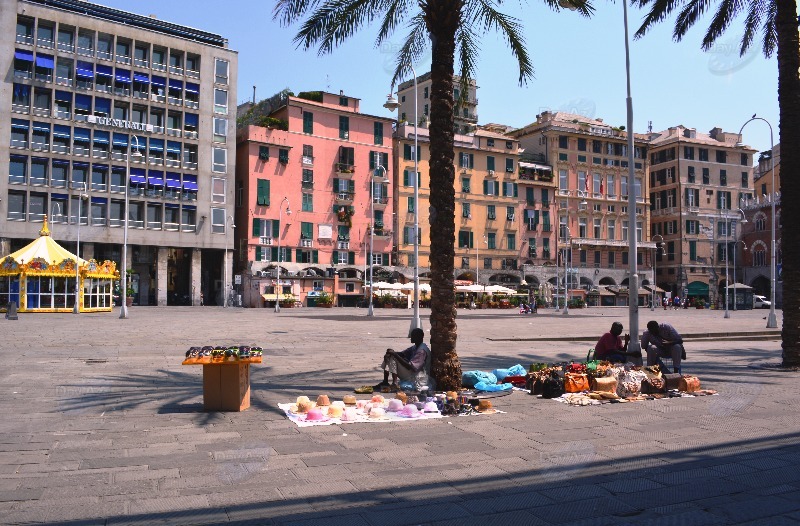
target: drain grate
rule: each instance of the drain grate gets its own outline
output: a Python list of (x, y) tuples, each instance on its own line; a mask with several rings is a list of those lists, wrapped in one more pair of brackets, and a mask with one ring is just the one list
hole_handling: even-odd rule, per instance
[(89, 358), (91, 359), (86, 359), (85, 362), (87, 365), (102, 364), (103, 364), (107, 363), (107, 359), (103, 359)]

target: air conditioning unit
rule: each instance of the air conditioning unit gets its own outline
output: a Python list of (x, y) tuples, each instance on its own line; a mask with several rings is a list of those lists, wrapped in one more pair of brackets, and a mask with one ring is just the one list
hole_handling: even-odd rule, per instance
[(494, 176), (495, 174), (495, 170), (488, 170), (488, 175), (490, 176)]
[(349, 139), (349, 132), (343, 132), (343, 139)]

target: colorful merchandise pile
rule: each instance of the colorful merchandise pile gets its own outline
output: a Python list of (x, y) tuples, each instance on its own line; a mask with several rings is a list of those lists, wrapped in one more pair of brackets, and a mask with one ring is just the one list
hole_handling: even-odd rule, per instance
[(358, 399), (353, 395), (345, 395), (341, 401), (330, 401), (329, 395), (319, 395), (314, 403), (308, 396), (299, 396), (294, 404), (286, 403), (278, 404), (279, 408), (285, 412), (287, 418), (301, 427), (338, 424), (414, 421), (470, 414), (491, 414), (501, 412), (492, 408), (491, 402), (487, 400), (476, 401), (474, 406), (469, 403), (462, 404), (460, 399), (454, 392), (423, 398), (399, 392), (392, 398), (387, 398), (377, 393), (369, 399)]
[(532, 395), (539, 395), (545, 399), (551, 399), (571, 405), (594, 405), (613, 402), (626, 402), (669, 398), (714, 395), (716, 391), (700, 388), (700, 379), (695, 376), (679, 374), (663, 373), (658, 365), (643, 367), (626, 364), (614, 364), (604, 361), (590, 361), (586, 363), (569, 363), (550, 365), (542, 363), (532, 364), (527, 375), (526, 390)]
[(262, 357), (263, 351), (261, 347), (255, 346), (224, 346), (219, 345), (215, 346), (192, 347), (187, 351), (182, 365), (200, 365), (224, 363), (262, 363)]

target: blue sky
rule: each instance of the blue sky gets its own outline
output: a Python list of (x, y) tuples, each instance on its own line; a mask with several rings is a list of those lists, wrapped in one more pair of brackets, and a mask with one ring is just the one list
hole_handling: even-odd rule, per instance
[[(506, 3), (504, 9), (522, 20), (527, 45), (534, 62), (535, 78), (522, 88), (518, 86), (515, 62), (502, 39), (492, 33), (483, 38), (477, 75), (480, 123), (495, 122), (519, 127), (533, 121), (543, 109), (577, 112), (616, 125), (625, 125), (625, 73), (622, 4), (596, 2), (597, 12), (588, 20), (570, 11), (554, 13), (539, 2), (524, 4)], [(376, 26), (369, 27), (329, 55), (319, 57), (316, 50), (302, 51), (291, 41), (298, 27), (284, 28), (272, 20), (273, 1), (239, 0), (136, 0), (96, 0), (100, 3), (227, 36), (231, 48), (239, 52), (239, 103), (252, 97), (252, 85), (256, 85), (258, 100), (289, 86), (294, 92), (321, 89), (344, 93), (362, 99), (362, 112), (390, 116), (382, 106), (389, 91), (396, 49), (403, 42), (404, 29), (392, 36), (388, 45), (375, 49)], [(680, 124), (706, 132), (716, 126), (735, 133), (754, 112), (772, 122), (778, 143), (777, 66), (775, 56), (767, 61), (757, 48), (739, 58), (738, 47), (742, 21), (736, 21), (713, 51), (703, 52), (699, 45), (708, 20), (700, 22), (680, 44), (671, 40), (671, 19), (631, 45), (632, 94), (634, 107), (634, 130), (645, 133), (651, 120), (654, 132)], [(745, 142), (760, 150), (769, 149), (769, 130), (765, 124), (753, 121), (744, 131)], [(633, 8), (629, 12), (631, 34), (637, 29), (643, 13)], [(428, 70), (429, 59), (417, 65), (418, 74)]]

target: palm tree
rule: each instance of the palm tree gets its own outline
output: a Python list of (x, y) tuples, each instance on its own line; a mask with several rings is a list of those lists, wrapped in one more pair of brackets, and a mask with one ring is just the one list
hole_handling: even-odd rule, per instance
[[(454, 111), (453, 81), (455, 58), (457, 53), (462, 84), (461, 97), (465, 97), (468, 78), (475, 77), (479, 38), (485, 33), (495, 31), (501, 34), (518, 62), (520, 85), (533, 76), (533, 68), (521, 34), (522, 28), (518, 20), (495, 10), (498, 0), (277, 0), (274, 17), (286, 26), (301, 20), (301, 26), (294, 40), (303, 50), (318, 46), (320, 53), (327, 53), (376, 19), (381, 20), (375, 46), (380, 46), (399, 26), (405, 24), (409, 31), (399, 52), (392, 83), (396, 83), (408, 73), (409, 67), (421, 57), (430, 42), (431, 47), (430, 174), (431, 303), (430, 336), (432, 351), (432, 373), (439, 389), (451, 390), (461, 386), (461, 369), (456, 350), (457, 330), (454, 285), (455, 198), (454, 179)], [(550, 8), (559, 11), (562, 7), (576, 10), (588, 17), (593, 9), (587, 0), (543, 0)]]
[[(721, 0), (702, 41), (702, 48), (708, 51), (739, 15), (744, 14), (744, 33), (741, 40), (740, 55), (746, 53), (757, 36), (761, 38), (762, 51), (766, 57), (771, 57), (776, 50), (778, 66), (779, 135), (781, 147), (781, 203), (796, 203), (800, 195), (800, 180), (792, 176), (800, 170), (800, 130), (797, 125), (800, 120), (800, 53), (798, 49), (798, 25), (796, 0), (748, 0), (741, 2)], [(784, 292), (782, 342), (784, 367), (800, 367), (800, 296), (796, 293), (800, 288), (800, 231), (796, 227), (800, 218), (800, 207), (782, 206), (781, 240), (783, 260), (782, 273)], [(673, 35), (674, 40), (680, 41), (694, 24), (712, 7), (710, 0), (632, 0), (634, 5), (650, 9), (635, 36), (640, 38), (653, 26), (673, 13), (677, 12)]]

